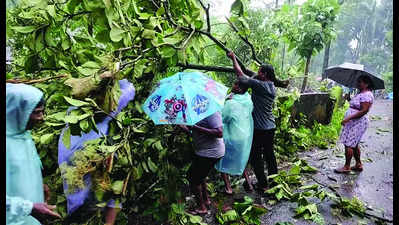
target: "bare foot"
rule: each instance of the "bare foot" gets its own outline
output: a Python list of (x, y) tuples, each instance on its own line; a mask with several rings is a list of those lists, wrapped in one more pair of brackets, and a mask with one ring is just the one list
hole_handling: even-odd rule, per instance
[(229, 195), (232, 195), (233, 194), (233, 190), (230, 188), (232, 187), (228, 188), (225, 187), (225, 193)]
[(338, 169), (334, 169), (334, 172), (339, 173), (347, 173), (351, 172), (351, 168), (349, 167), (344, 166), (344, 167)]
[(247, 182), (245, 182), (244, 181), (243, 186), (245, 190), (245, 191), (249, 192), (253, 192), (254, 190), (253, 186), (251, 186), (253, 185)]

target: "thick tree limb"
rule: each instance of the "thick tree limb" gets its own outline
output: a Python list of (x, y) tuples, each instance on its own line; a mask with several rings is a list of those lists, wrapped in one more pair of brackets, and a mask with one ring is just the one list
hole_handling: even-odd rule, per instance
[(222, 72), (227, 72), (234, 73), (234, 69), (230, 67), (215, 66), (203, 65), (191, 64), (187, 63), (185, 64), (181, 63), (177, 63), (177, 67), (178, 66), (184, 69), (193, 69), (209, 71)]
[(57, 76), (44, 78), (32, 80), (26, 80), (12, 79), (6, 80), (6, 83), (12, 83), (16, 84), (21, 83), (28, 84), (32, 84), (44, 82), (52, 79), (63, 78), (67, 77), (67, 75), (65, 74), (61, 75), (59, 75)]
[(259, 64), (257, 65), (261, 65), (263, 63), (257, 58), (256, 54), (255, 49), (253, 45), (248, 39), (249, 38), (242, 36), (243, 35), (239, 34), (239, 31), (235, 25), (226, 17), (226, 18), (228, 22), (232, 28), (237, 34), (251, 49), (252, 54), (252, 58)]

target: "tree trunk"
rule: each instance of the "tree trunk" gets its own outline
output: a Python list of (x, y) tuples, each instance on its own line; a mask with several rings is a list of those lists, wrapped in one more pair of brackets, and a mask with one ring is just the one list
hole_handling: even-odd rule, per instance
[(278, 2), (280, 1), (276, 0), (275, 8), (278, 8)]
[(331, 41), (329, 41), (326, 46), (325, 51), (322, 70), (322, 80), (326, 79), (325, 74), (324, 76), (325, 71), (328, 66), (329, 62), (329, 56)]
[(305, 91), (307, 84), (308, 77), (309, 67), (311, 59), (311, 56), (309, 56), (306, 60), (305, 73), (304, 78), (301, 89), (301, 93), (303, 93)]

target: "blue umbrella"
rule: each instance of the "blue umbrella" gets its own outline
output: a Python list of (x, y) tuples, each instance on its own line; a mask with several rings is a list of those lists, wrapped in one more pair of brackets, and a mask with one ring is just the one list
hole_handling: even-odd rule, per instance
[(201, 72), (179, 72), (172, 76), (161, 80), (156, 86), (153, 91), (142, 106), (145, 113), (153, 120), (155, 124), (172, 124), (193, 125), (205, 118), (222, 109), (223, 107), (228, 88), (221, 84), (213, 80)]

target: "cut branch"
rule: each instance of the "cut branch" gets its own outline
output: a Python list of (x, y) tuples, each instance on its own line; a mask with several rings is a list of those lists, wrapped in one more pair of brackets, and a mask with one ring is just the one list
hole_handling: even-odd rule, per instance
[(258, 63), (258, 66), (262, 64), (262, 62), (257, 58), (254, 46), (253, 45), (248, 39), (247, 37), (242, 36), (239, 32), (238, 28), (226, 17), (226, 18), (228, 22), (232, 28), (237, 34), (251, 49), (252, 54), (252, 58)]

